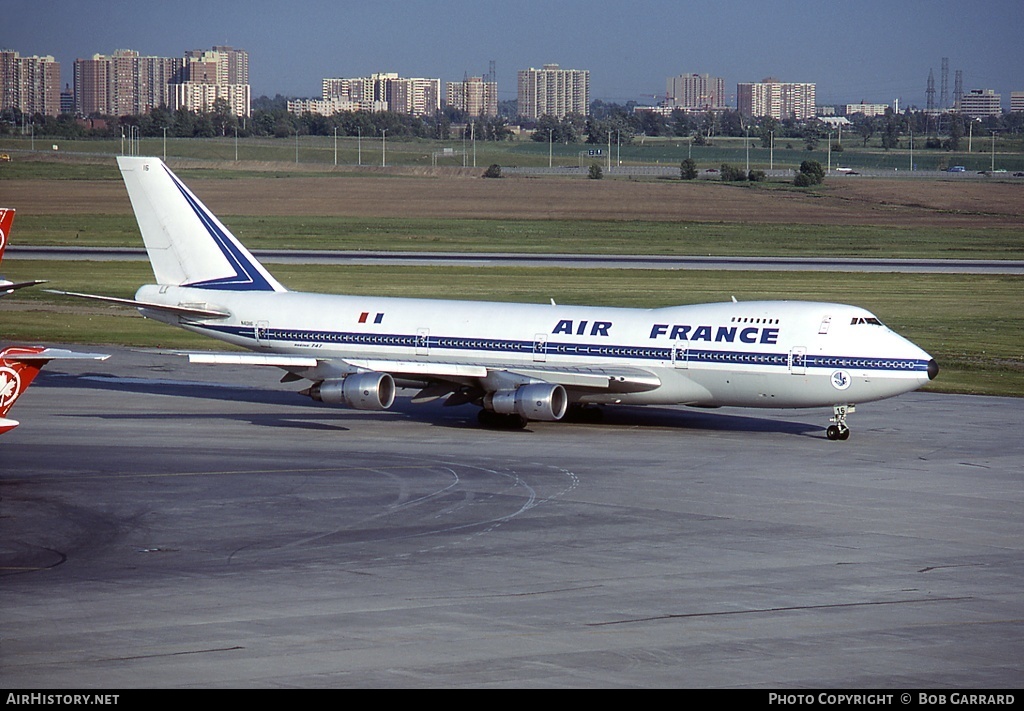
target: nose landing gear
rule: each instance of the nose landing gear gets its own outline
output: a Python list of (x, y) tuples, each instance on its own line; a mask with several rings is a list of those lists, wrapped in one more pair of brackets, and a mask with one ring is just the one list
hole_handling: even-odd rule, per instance
[(846, 422), (847, 416), (855, 411), (855, 405), (836, 405), (833, 407), (834, 415), (830, 420), (833, 424), (826, 429), (826, 435), (829, 440), (846, 440), (849, 438), (851, 431)]

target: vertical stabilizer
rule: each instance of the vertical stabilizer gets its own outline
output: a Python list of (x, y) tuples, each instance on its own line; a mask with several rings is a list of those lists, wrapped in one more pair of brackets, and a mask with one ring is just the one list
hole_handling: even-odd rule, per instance
[(11, 208), (0, 208), (0, 261), (2, 261), (5, 249), (6, 249), (14, 218), (15, 210)]
[(237, 291), (286, 291), (283, 287), (177, 177), (157, 157), (121, 156), (117, 161), (151, 262), (157, 284)]
[(40, 364), (18, 360), (15, 356), (22, 355), (33, 355), (41, 352), (45, 349), (38, 347), (9, 347), (0, 352), (0, 435), (18, 426), (19, 422), (5, 418), (7, 413), (24, 390), (26, 390), (40, 370)]

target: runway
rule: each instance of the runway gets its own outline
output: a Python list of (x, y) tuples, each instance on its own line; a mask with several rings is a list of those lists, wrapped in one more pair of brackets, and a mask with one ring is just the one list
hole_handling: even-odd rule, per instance
[[(946, 259), (905, 259), (826, 257), (773, 257), (658, 255), (542, 254), (516, 253), (415, 252), (304, 250), (253, 250), (253, 254), (265, 264), (368, 265), (379, 264), (421, 266), (512, 267), (538, 267), (677, 270), (723, 270), (920, 273), (969, 274), (1024, 274), (1024, 260)], [(63, 247), (30, 247), (11, 245), (8, 256), (14, 259), (94, 261), (149, 261), (144, 248)]]
[(827, 411), (698, 410), (683, 408), (610, 408), (601, 424), (537, 423), (522, 431), (480, 430), (472, 407), (414, 406), (406, 398), (384, 414), (333, 408), (304, 399), (272, 369), (198, 366), (167, 354), (89, 347), (113, 353), (108, 362), (52, 362), (10, 413), (23, 424), (0, 439), (0, 670), (8, 688), (542, 687), (826, 689), (1019, 688), (1024, 672), (1024, 441), (1024, 411), (1019, 400), (919, 393), (858, 407), (847, 442), (826, 441)]

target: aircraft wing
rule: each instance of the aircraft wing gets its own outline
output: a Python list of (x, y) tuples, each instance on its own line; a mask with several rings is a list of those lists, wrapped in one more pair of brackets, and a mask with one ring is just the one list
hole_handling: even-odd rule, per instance
[(474, 364), (373, 359), (346, 359), (280, 354), (236, 353), (184, 353), (192, 363), (275, 366), (311, 378), (337, 376), (363, 371), (383, 372), (402, 379), (432, 383), (440, 381), (461, 384), (493, 378), (498, 381), (540, 381), (572, 388), (601, 390), (618, 393), (644, 392), (656, 389), (662, 384), (660, 378), (648, 370), (629, 367), (577, 367), (537, 364), (530, 367)]

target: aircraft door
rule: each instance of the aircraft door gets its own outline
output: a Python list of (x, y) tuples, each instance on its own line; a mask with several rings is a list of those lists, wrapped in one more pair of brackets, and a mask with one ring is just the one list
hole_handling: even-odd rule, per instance
[(546, 362), (547, 346), (547, 333), (541, 333), (535, 335), (533, 350), (533, 358), (534, 362)]
[(264, 347), (268, 347), (270, 344), (267, 337), (267, 333), (269, 329), (268, 321), (258, 321), (254, 328), (254, 336), (257, 344)]
[(792, 375), (806, 375), (806, 359), (807, 347), (795, 347), (791, 349), (789, 356), (789, 368)]
[(418, 328), (415, 340), (415, 351), (416, 355), (429, 355), (429, 329), (425, 328)]
[(680, 369), (688, 369), (688, 340), (682, 339), (673, 339), (671, 342), (671, 358), (673, 367)]

